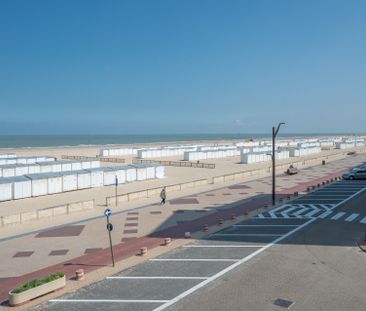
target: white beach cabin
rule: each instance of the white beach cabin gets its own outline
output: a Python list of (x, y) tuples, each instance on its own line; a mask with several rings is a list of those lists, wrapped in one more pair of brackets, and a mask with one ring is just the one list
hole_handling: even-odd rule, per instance
[(27, 164), (17, 164), (15, 168), (15, 176), (20, 176), (25, 175), (29, 173), (29, 165)]
[(128, 182), (132, 182), (137, 180), (137, 172), (136, 167), (134, 167), (129, 165), (127, 166), (126, 175), (126, 181)]
[(23, 176), (15, 176), (17, 177), (13, 177), (9, 178), (13, 181), (13, 199), (19, 199), (28, 198), (32, 196), (32, 185), (31, 180)]
[(82, 165), (80, 161), (71, 161), (72, 171), (77, 171), (82, 169)]
[(46, 162), (37, 162), (37, 163), (40, 167), (40, 172), (43, 173), (51, 173), (52, 171), (52, 163)]
[(77, 175), (78, 185), (78, 189), (83, 189), (90, 188), (91, 186), (91, 174), (89, 171), (85, 170), (78, 170), (80, 171), (76, 171)]
[(71, 162), (67, 161), (59, 161), (61, 164), (61, 171), (63, 172), (67, 172), (72, 171), (72, 166)]
[(14, 177), (15, 175), (15, 171), (16, 165), (12, 164), (10, 165), (3, 165), (2, 168), (2, 177)]
[(28, 173), (26, 174), (38, 174), (42, 171), (40, 171), (40, 166), (37, 164), (30, 164), (28, 167)]
[(121, 184), (126, 183), (127, 166), (114, 166), (109, 168), (114, 171), (115, 176), (118, 178), (118, 183)]
[(46, 174), (29, 174), (25, 175), (25, 177), (30, 179), (31, 181), (32, 197), (47, 195), (48, 191), (48, 184), (47, 177), (44, 175)]
[(91, 180), (91, 186), (92, 188), (96, 187), (100, 187), (104, 186), (104, 171), (99, 168), (91, 168), (89, 169), (85, 170), (89, 172), (90, 172)]
[(62, 170), (62, 163), (59, 162), (61, 161), (55, 161), (48, 163), (50, 164), (52, 168), (52, 172), (54, 173), (61, 172)]
[(63, 190), (62, 186), (63, 186), (62, 174), (61, 173), (53, 172), (51, 173), (49, 173), (45, 174), (45, 175), (47, 179), (47, 183), (48, 189), (47, 193), (50, 194), (61, 193)]
[(114, 170), (109, 167), (102, 167), (99, 169), (103, 171), (103, 182), (104, 186), (114, 185), (115, 184), (115, 180), (116, 174)]
[(62, 176), (62, 187), (63, 192), (72, 191), (77, 190), (77, 173), (73, 171), (71, 171), (61, 172)]
[(9, 178), (0, 178), (0, 201), (6, 201), (11, 200), (13, 199), (12, 182)]

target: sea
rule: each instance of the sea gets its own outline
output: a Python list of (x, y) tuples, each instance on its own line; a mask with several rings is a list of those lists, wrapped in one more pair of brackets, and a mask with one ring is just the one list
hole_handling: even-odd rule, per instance
[[(0, 148), (21, 148), (44, 147), (86, 146), (111, 145), (131, 144), (152, 143), (182, 142), (195, 141), (239, 140), (242, 140), (270, 138), (270, 134), (247, 134), (240, 133), (236, 134), (159, 134), (137, 135), (0, 135)], [(344, 133), (334, 134), (324, 134), (318, 133), (316, 134), (279, 134), (278, 137), (302, 137), (325, 136), (349, 135)]]

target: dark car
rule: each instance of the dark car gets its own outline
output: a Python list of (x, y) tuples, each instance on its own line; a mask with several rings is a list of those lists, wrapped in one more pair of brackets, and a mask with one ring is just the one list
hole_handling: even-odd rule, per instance
[(342, 178), (348, 180), (362, 179), (366, 179), (366, 168), (354, 168), (349, 172), (342, 175)]

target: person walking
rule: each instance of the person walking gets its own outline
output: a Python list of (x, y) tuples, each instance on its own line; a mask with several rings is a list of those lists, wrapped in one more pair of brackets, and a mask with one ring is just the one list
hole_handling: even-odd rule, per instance
[(160, 194), (161, 202), (160, 204), (163, 205), (165, 204), (166, 198), (166, 189), (164, 186)]

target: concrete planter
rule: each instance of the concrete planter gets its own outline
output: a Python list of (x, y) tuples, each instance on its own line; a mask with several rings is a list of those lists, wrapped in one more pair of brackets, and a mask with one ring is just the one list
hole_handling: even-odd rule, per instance
[(42, 285), (32, 288), (20, 293), (13, 293), (9, 292), (9, 302), (10, 306), (17, 306), (25, 303), (31, 300), (46, 294), (57, 290), (63, 288), (66, 284), (66, 277), (64, 276), (60, 278)]

